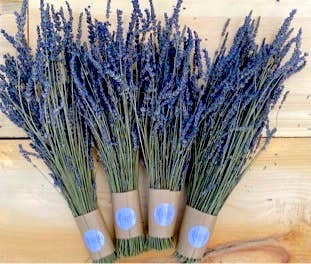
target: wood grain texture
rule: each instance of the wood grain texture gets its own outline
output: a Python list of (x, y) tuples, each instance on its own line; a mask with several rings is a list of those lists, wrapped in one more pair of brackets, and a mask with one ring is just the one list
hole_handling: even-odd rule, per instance
[[(311, 197), (311, 139), (273, 139), (266, 151), (262, 153), (258, 159), (233, 192), (226, 203), (217, 220), (215, 231), (209, 244), (210, 250), (204, 260), (208, 262), (311, 262)], [(25, 161), (18, 152), (18, 143), (27, 146), (29, 141), (11, 140), (1, 140), (0, 147), (0, 262), (8, 261), (13, 262), (84, 262), (90, 260), (84, 247), (78, 230), (67, 206), (61, 195), (50, 183), (45, 166), (39, 161), (34, 161), (41, 173), (30, 164)], [(109, 229), (112, 230), (111, 196), (100, 167), (97, 170), (99, 205)], [(172, 256), (172, 249), (161, 253), (150, 251), (136, 257), (119, 260), (134, 262), (172, 262), (176, 261)], [(146, 220), (146, 178), (142, 170), (140, 189), (143, 207), (143, 216)]]

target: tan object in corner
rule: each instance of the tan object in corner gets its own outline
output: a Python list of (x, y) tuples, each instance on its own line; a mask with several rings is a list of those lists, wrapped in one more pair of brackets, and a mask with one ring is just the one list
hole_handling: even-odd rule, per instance
[(162, 238), (168, 238), (173, 237), (176, 223), (176, 219), (178, 214), (179, 206), (182, 196), (182, 191), (173, 191), (162, 189), (149, 189), (148, 219), (149, 236), (153, 237)]
[(110, 235), (106, 227), (103, 219), (98, 209), (86, 214), (81, 216), (75, 217), (76, 222), (82, 235), (84, 242), (91, 255), (94, 260), (99, 260), (108, 256), (114, 253), (114, 246), (111, 239)]
[(179, 236), (177, 247), (177, 252), (187, 258), (192, 259), (201, 259), (206, 249), (207, 244), (214, 228), (216, 220), (216, 216), (206, 214), (189, 206), (186, 206), (185, 212), (182, 223)]
[(112, 201), (114, 216), (114, 223), (116, 234), (116, 239), (128, 239), (144, 235), (143, 228), (143, 223), (141, 213), (140, 203), (138, 190), (131, 191), (122, 193), (112, 193)]

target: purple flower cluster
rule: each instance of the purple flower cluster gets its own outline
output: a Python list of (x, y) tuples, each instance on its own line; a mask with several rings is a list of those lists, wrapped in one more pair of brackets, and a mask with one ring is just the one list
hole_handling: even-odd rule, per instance
[(217, 215), (225, 201), (253, 159), (259, 146), (259, 142), (263, 129), (267, 127), (267, 144), (275, 132), (275, 129), (269, 130), (268, 115), (282, 95), (285, 80), (305, 66), (307, 54), (303, 53), (300, 48), (301, 44), (301, 28), (296, 36), (290, 37), (293, 29), (289, 27), (296, 11), (294, 10), (284, 22), (272, 42), (268, 44), (265, 40), (258, 46), (255, 41), (259, 20), (253, 20), (250, 14), (246, 17), (243, 24), (238, 30), (235, 35), (234, 41), (230, 49), (226, 49), (226, 39), (228, 33), (224, 33), (224, 41), (222, 47), (217, 52), (213, 62), (204, 75), (205, 82), (203, 100), (207, 107), (206, 117), (200, 128), (193, 151), (192, 171), (189, 182), (189, 188), (188, 203), (200, 210), (212, 214)]
[(56, 186), (60, 188), (74, 215), (84, 214), (96, 208), (96, 191), (94, 187), (95, 179), (93, 169), (93, 151), (94, 147), (87, 123), (80, 114), (74, 81), (71, 76), (70, 63), (75, 49), (73, 31), (73, 16), (71, 8), (67, 4), (67, 13), (61, 8), (57, 11), (52, 5), (46, 4), (42, 1), (40, 6), (41, 22), (37, 29), (37, 47), (33, 55), (26, 39), (25, 30), (28, 1), (24, 0), (22, 5), (21, 12), (16, 14), (17, 34), (13, 36), (1, 29), (2, 34), (15, 49), (17, 55), (13, 56), (9, 54), (4, 55), (4, 64), (0, 66), (0, 109), (8, 118), (18, 126), (23, 128), (32, 141), (31, 146), (36, 152), (35, 153), (27, 151), (20, 146), (21, 154), (30, 162), (32, 157), (41, 158), (50, 169), (52, 178)]
[[(110, 21), (93, 21), (89, 9), (85, 10), (86, 20), (88, 27), (88, 47), (82, 45), (71, 63), (72, 73), (80, 94), (80, 99), (86, 108), (85, 112), (99, 149), (99, 153), (112, 186), (112, 191), (126, 191), (137, 187), (137, 172), (131, 170), (137, 155), (137, 149), (141, 146), (150, 179), (150, 186), (178, 190), (182, 187), (188, 166), (191, 144), (198, 131), (200, 121), (206, 109), (204, 104), (199, 99), (202, 93), (199, 84), (203, 71), (200, 44), (200, 40), (197, 33), (188, 28), (181, 29), (178, 22), (182, 1), (178, 0), (171, 17), (165, 16), (165, 25), (157, 20), (152, 1), (150, 0), (150, 8), (142, 11), (137, 0), (132, 0), (133, 10), (126, 35), (124, 29), (121, 10), (117, 10), (116, 30), (112, 30)], [(167, 149), (153, 148), (146, 144), (163, 146)], [(116, 181), (120, 182), (117, 190), (113, 186)], [(153, 174), (158, 174), (157, 178), (153, 179)], [(126, 186), (129, 182), (135, 186)], [(125, 156), (120, 157), (120, 150)], [(151, 157), (159, 157), (156, 161)], [(135, 180), (129, 181), (127, 177)], [(160, 172), (160, 167), (165, 169)], [(124, 157), (125, 161), (119, 160)]]
[(199, 129), (199, 124), (206, 109), (204, 103), (200, 100), (201, 94), (201, 88), (199, 82), (203, 72), (203, 68), (199, 36), (189, 28), (180, 29), (178, 21), (182, 1), (178, 1), (171, 17), (166, 17), (164, 27), (158, 21), (147, 41), (146, 48), (141, 58), (143, 66), (140, 73), (138, 88), (140, 92), (137, 102), (138, 114), (139, 118), (138, 122), (141, 129), (142, 146), (150, 181), (150, 187), (174, 190), (180, 190), (183, 185), (189, 163), (190, 147)]
[[(229, 19), (226, 23), (222, 33), (223, 43), (212, 59), (206, 50), (201, 48), (201, 40), (198, 33), (187, 27), (181, 28), (179, 22), (182, 0), (177, 0), (171, 16), (164, 14), (164, 23), (157, 19), (152, 0), (148, 9), (141, 10), (138, 0), (132, 0), (133, 9), (129, 23), (125, 27), (121, 10), (117, 10), (115, 23), (110, 22), (110, 1), (107, 2), (106, 21), (94, 20), (89, 7), (80, 15), (76, 33), (73, 28), (73, 12), (67, 3), (67, 13), (62, 8), (58, 10), (41, 2), (41, 23), (38, 28), (37, 48), (33, 56), (27, 43), (25, 33), (27, 1), (24, 1), (21, 12), (16, 14), (17, 34), (11, 37), (6, 31), (0, 31), (17, 51), (17, 56), (5, 55), (5, 64), (0, 66), (0, 109), (16, 124), (25, 130), (33, 142), (33, 147), (50, 167), (53, 179), (64, 191), (67, 187), (63, 181), (62, 170), (71, 176), (73, 186), (84, 189), (84, 172), (73, 157), (80, 151), (90, 169), (92, 165), (93, 137), (113, 192), (123, 192), (137, 189), (138, 182), (137, 162), (139, 151), (142, 152), (149, 177), (149, 185), (153, 188), (180, 190), (189, 174), (188, 204), (204, 212), (217, 214), (228, 196), (252, 161), (257, 152), (262, 131), (267, 130), (267, 144), (276, 130), (269, 130), (268, 115), (282, 95), (285, 80), (305, 66), (307, 55), (301, 51), (301, 28), (295, 36), (290, 25), (296, 11), (292, 11), (281, 26), (273, 41), (269, 43), (264, 39), (260, 45), (255, 41), (260, 19), (254, 20), (250, 12), (236, 33), (231, 48), (227, 44)], [(83, 15), (87, 25), (87, 41), (82, 44), (82, 31)], [(95, 194), (93, 177), (90, 176), (92, 184), (87, 186)], [(29, 153), (22, 150), (23, 155), (29, 159)]]
[[(140, 128), (143, 123), (149, 127), (151, 135), (162, 140), (174, 141), (172, 137), (176, 137), (176, 141), (168, 151), (180, 154), (185, 149), (189, 149), (190, 142), (195, 136), (203, 109), (203, 105), (197, 105), (193, 91), (193, 86), (196, 86), (197, 76), (193, 73), (196, 67), (191, 67), (192, 54), (199, 44), (198, 36), (194, 36), (190, 29), (180, 30), (177, 22), (182, 1), (178, 1), (172, 16), (166, 19), (164, 27), (156, 18), (152, 1), (150, 1), (150, 8), (142, 11), (137, 0), (132, 0), (133, 10), (126, 35), (124, 28), (121, 10), (117, 10), (116, 30), (112, 30), (110, 21), (93, 21), (89, 8), (85, 10), (86, 20), (88, 27), (88, 48), (81, 46), (71, 62), (72, 74), (77, 85), (81, 101), (85, 107), (85, 112), (99, 149), (99, 153), (111, 183), (120, 182), (118, 190), (111, 187), (113, 191), (126, 191), (137, 187), (137, 172), (132, 165), (137, 157), (137, 151), (140, 145), (141, 133)], [(160, 139), (164, 133), (177, 126), (181, 125), (176, 133), (172, 134), (167, 139)], [(181, 187), (181, 171), (176, 185)], [(121, 162), (120, 151), (124, 153), (125, 160)], [(185, 168), (184, 164), (179, 164), (180, 169)], [(175, 164), (180, 160), (176, 155)], [(127, 186), (127, 182), (135, 185)], [(174, 164), (167, 164), (172, 168)], [(127, 177), (134, 179), (129, 181)]]

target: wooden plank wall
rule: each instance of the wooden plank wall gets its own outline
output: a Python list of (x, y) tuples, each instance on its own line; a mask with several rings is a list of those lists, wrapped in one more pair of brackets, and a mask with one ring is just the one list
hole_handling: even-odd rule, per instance
[[(248, 172), (229, 198), (218, 218), (216, 228), (209, 245), (212, 250), (206, 257), (204, 261), (223, 262), (311, 262), (311, 95), (311, 63), (303, 71), (292, 78), (285, 84), (290, 93), (276, 121), (277, 112), (271, 114), (271, 122), (278, 127), (277, 136)], [(0, 114), (0, 262), (85, 262), (90, 260), (81, 240), (80, 235), (68, 208), (58, 191), (50, 183), (45, 166), (39, 161), (34, 161), (39, 170), (24, 160), (18, 153), (18, 144), (28, 145), (29, 141), (24, 138), (25, 134)], [(310, 53), (311, 47), (311, 2), (307, 0), (294, 1), (290, 0), (224, 0), (220, 1), (204, 0), (184, 0), (184, 9), (182, 15), (182, 22), (195, 28), (202, 36), (204, 45), (211, 51), (215, 50), (219, 42), (219, 37), (223, 24), (228, 16), (232, 18), (230, 29), (235, 30), (246, 14), (252, 9), (255, 15), (263, 16), (259, 37), (266, 36), (271, 39), (283, 19), (294, 8), (298, 8), (298, 13), (293, 26), (303, 28), (304, 36), (303, 48)], [(112, 231), (111, 202), (109, 189), (105, 184), (100, 166), (98, 166), (98, 191), (100, 207), (108, 225)], [(19, 8), (20, 1), (0, 0), (0, 27), (14, 32), (14, 20), (13, 11)], [(135, 262), (173, 262), (172, 250), (160, 253), (149, 251), (135, 258), (120, 260)], [(103, 17), (106, 2), (97, 0), (78, 1), (70, 0), (76, 14), (90, 3), (97, 18)], [(30, 41), (35, 39), (34, 30), (38, 20), (38, 10), (39, 0), (30, 0)], [(127, 17), (130, 10), (130, 0), (112, 0), (112, 8), (121, 8)], [(171, 10), (174, 0), (161, 1), (154, 0), (158, 13)], [(141, 177), (141, 189), (144, 214), (146, 216), (146, 178), (142, 170)], [(4, 40), (0, 38), (0, 55), (11, 50)], [(57, 5), (62, 5), (64, 0), (50, 0)], [(148, 1), (142, 0), (143, 5)]]

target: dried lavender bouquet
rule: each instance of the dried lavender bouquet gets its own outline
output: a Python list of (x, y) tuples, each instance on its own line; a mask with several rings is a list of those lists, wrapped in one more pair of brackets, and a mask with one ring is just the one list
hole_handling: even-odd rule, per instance
[[(246, 17), (243, 25), (238, 29), (231, 47), (226, 53), (226, 41), (228, 34), (224, 31), (224, 41), (213, 61), (206, 60), (206, 71), (204, 75), (204, 85), (205, 95), (203, 96), (207, 106), (206, 120), (200, 126), (200, 130), (193, 148), (192, 159), (192, 166), (188, 183), (187, 204), (179, 239), (176, 255), (181, 261), (192, 262), (197, 261), (202, 257), (214, 226), (218, 214), (229, 195), (260, 152), (269, 142), (276, 129), (270, 130), (268, 124), (268, 113), (274, 108), (282, 93), (286, 79), (303, 68), (306, 63), (306, 54), (301, 51), (301, 28), (296, 36), (290, 37), (293, 30), (290, 26), (295, 10), (285, 20), (272, 42), (268, 43), (264, 40), (260, 46), (256, 44), (255, 39), (259, 21), (253, 20), (250, 15)], [(267, 137), (264, 144), (260, 147), (260, 136), (265, 126), (267, 130)]]
[(28, 152), (21, 147), (21, 152), (27, 160), (31, 161), (31, 156), (41, 158), (50, 170), (50, 174), (55, 184), (67, 202), (81, 232), (86, 246), (95, 262), (112, 262), (115, 258), (114, 247), (98, 208), (97, 201), (93, 159), (93, 145), (88, 128), (84, 119), (79, 115), (80, 110), (77, 106), (75, 86), (71, 76), (69, 63), (74, 47), (72, 27), (73, 23), (72, 12), (68, 5), (68, 13), (70, 18), (66, 19), (63, 9), (56, 11), (53, 6), (45, 5), (41, 0), (41, 23), (38, 29), (36, 52), (33, 56), (26, 40), (25, 31), (26, 16), (28, 1), (23, 1), (21, 13), (16, 13), (17, 33), (14, 37), (4, 31), (0, 31), (16, 50), (18, 56), (12, 56), (8, 53), (4, 57), (5, 61), (4, 65), (0, 65), (0, 107), (2, 112), (19, 127), (23, 128), (32, 141), (31, 146), (36, 152)]
[(149, 180), (149, 218), (148, 225), (149, 230), (147, 242), (148, 247), (160, 250), (174, 246), (173, 238), (176, 227), (176, 217), (182, 201), (181, 191), (184, 185), (187, 169), (189, 164), (191, 145), (197, 132), (204, 108), (200, 101), (199, 86), (198, 82), (201, 72), (200, 57), (200, 41), (195, 33), (188, 28), (180, 28), (179, 17), (182, 1), (178, 0), (171, 17), (165, 16), (164, 25), (157, 21), (152, 2), (150, 0), (150, 22), (152, 30), (144, 42), (145, 44), (140, 48), (139, 65), (135, 84), (140, 92), (132, 97), (136, 110), (136, 115), (142, 151)]
[(75, 58), (71, 61), (72, 73), (79, 90), (81, 103), (85, 106), (83, 113), (93, 134), (109, 185), (112, 192), (112, 201), (114, 214), (116, 237), (117, 256), (135, 256), (145, 249), (145, 241), (138, 190), (138, 154), (139, 142), (134, 107), (129, 97), (137, 92), (137, 88), (131, 85), (136, 77), (135, 72), (140, 63), (139, 58), (140, 38), (149, 31), (147, 20), (142, 14), (137, 2), (133, 0), (133, 10), (126, 35), (124, 29), (121, 10), (117, 10), (117, 28), (113, 29), (109, 20), (109, 2), (108, 0), (107, 13), (107, 21), (93, 21), (90, 10), (86, 9), (88, 32), (88, 43), (80, 46)]

